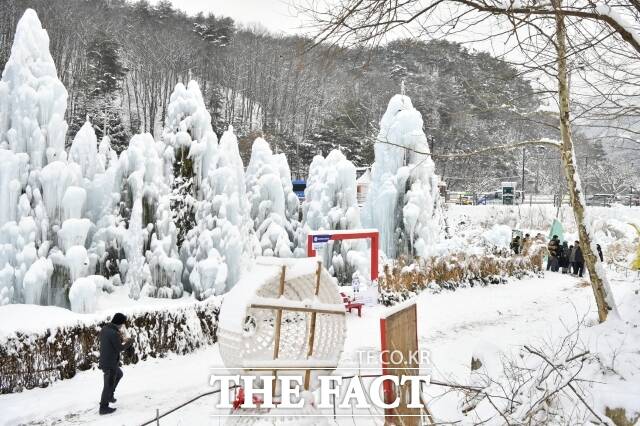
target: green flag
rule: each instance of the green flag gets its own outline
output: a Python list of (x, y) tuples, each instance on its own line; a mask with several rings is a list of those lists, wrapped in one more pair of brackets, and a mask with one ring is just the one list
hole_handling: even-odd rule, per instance
[(555, 235), (557, 235), (560, 241), (560, 243), (564, 242), (564, 230), (562, 224), (556, 219), (554, 219), (554, 221), (551, 227), (548, 238), (550, 239)]

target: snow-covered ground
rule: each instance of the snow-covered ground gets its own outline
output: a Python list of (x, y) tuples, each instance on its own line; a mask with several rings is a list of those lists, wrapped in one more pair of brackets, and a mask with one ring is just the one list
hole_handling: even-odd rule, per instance
[[(466, 288), (453, 292), (446, 291), (435, 295), (424, 291), (418, 298), (418, 324), (421, 349), (430, 351), (433, 378), (460, 383), (469, 382), (471, 356), (480, 347), (493, 346), (508, 353), (526, 343), (530, 344), (560, 335), (586, 313), (588, 325), (595, 324), (597, 317), (591, 288), (577, 278), (548, 272), (544, 279), (531, 279), (480, 288)], [(99, 416), (97, 412), (102, 376), (98, 370), (82, 372), (72, 379), (58, 382), (47, 388), (0, 396), (0, 423), (9, 425), (20, 424), (139, 424), (154, 417), (156, 408), (162, 412), (211, 389), (208, 380), (213, 368), (222, 366), (217, 345), (186, 356), (171, 356), (124, 367), (125, 375), (117, 391), (117, 412), (108, 416)], [(383, 307), (364, 308), (362, 319), (353, 314), (348, 316), (346, 342), (341, 367), (352, 368), (357, 364), (357, 352), (379, 347), (378, 319), (385, 312)], [(224, 417), (215, 416), (212, 397), (208, 396), (162, 419), (161, 424), (176, 425), (224, 424)], [(639, 284), (630, 280), (613, 280), (613, 288), (623, 317), (637, 310), (631, 299)], [(620, 369), (626, 370), (625, 364), (634, 359), (636, 365), (640, 364), (638, 339), (630, 335), (618, 349)], [(457, 409), (451, 398), (444, 397), (433, 401), (432, 410), (456, 417)], [(623, 401), (640, 401), (640, 387), (637, 375), (626, 388)], [(356, 417), (355, 424), (382, 424), (381, 417)], [(338, 424), (354, 424), (352, 417), (338, 417)], [(595, 334), (606, 335), (608, 328)], [(437, 390), (432, 387), (428, 391), (435, 394)], [(469, 424), (472, 419), (461, 419)]]

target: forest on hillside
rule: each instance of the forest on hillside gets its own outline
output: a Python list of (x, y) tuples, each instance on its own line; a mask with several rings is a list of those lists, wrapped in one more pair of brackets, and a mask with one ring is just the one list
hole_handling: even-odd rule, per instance
[[(369, 166), (373, 159), (373, 142), (378, 131), (378, 123), (391, 96), (399, 92), (402, 82), (424, 119), (424, 128), (439, 173), (452, 190), (491, 191), (505, 180), (521, 181), (524, 157), (527, 192), (560, 192), (560, 160), (551, 152), (534, 148), (491, 155), (449, 159), (442, 156), (523, 140), (557, 137), (556, 117), (544, 112), (535, 89), (514, 67), (487, 54), (472, 51), (449, 41), (396, 40), (374, 48), (339, 49), (321, 46), (310, 49), (308, 40), (299, 36), (275, 35), (258, 26), (244, 26), (227, 17), (201, 14), (191, 17), (176, 9), (166, 0), (151, 5), (148, 1), (102, 0), (4, 0), (0, 5), (0, 69), (9, 56), (16, 24), (28, 6), (35, 9), (49, 33), (51, 50), (60, 78), (69, 93), (66, 121), (70, 124), (68, 144), (89, 116), (99, 137), (108, 133), (117, 152), (124, 150), (135, 133), (149, 132), (160, 140), (170, 94), (177, 82), (197, 79), (218, 136), (231, 124), (238, 135), (242, 158), (247, 165), (252, 141), (261, 135), (279, 152), (286, 152), (294, 177), (305, 177), (313, 156), (338, 147), (358, 166)], [(599, 163), (606, 156), (600, 146), (579, 136), (578, 163), (586, 169), (586, 184), (604, 192), (602, 176), (610, 176), (612, 168)], [(615, 187), (624, 177), (623, 171), (616, 175)]]

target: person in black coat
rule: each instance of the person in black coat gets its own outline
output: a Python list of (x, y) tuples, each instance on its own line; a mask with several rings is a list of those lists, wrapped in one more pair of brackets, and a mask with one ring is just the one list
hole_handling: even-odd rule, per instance
[(584, 265), (584, 259), (582, 251), (578, 241), (575, 241), (574, 246), (575, 250), (574, 269), (574, 274), (580, 276), (578, 277), (583, 277)]
[(604, 261), (602, 249), (600, 245), (601, 244), (597, 244), (596, 246), (598, 255), (601, 262), (603, 262)]
[(562, 268), (562, 272), (563, 274), (567, 274), (569, 267), (569, 263), (570, 249), (567, 242), (563, 242), (559, 249), (559, 267)]
[(126, 316), (121, 313), (116, 313), (113, 317), (110, 323), (103, 326), (99, 334), (100, 350), (99, 363), (99, 367), (103, 372), (103, 388), (101, 396), (99, 413), (102, 415), (114, 412), (115, 408), (109, 407), (109, 403), (115, 403), (114, 393), (117, 386), (123, 375), (119, 365), (121, 352), (132, 346), (132, 339), (123, 342), (120, 332), (126, 321)]

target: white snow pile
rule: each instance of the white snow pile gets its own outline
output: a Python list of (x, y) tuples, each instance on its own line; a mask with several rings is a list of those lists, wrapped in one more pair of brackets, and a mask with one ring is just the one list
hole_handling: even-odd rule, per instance
[[(332, 150), (325, 158), (320, 155), (315, 156), (310, 166), (305, 195), (305, 199), (302, 205), (303, 223), (298, 236), (299, 246), (305, 247), (307, 236), (310, 231), (328, 230), (350, 230), (361, 229), (360, 214), (357, 199), (356, 172), (355, 166), (338, 150)], [(363, 276), (369, 276), (369, 257), (364, 253), (367, 249), (365, 241), (360, 240), (346, 240), (339, 242), (330, 241), (320, 254), (323, 258), (325, 265), (329, 265), (330, 272), (342, 282), (351, 282), (352, 274), (359, 269)]]
[(260, 254), (265, 256), (292, 257), (295, 250), (295, 240), (294, 235), (297, 224), (297, 218), (299, 203), (298, 199), (292, 190), (291, 177), (286, 157), (282, 154), (274, 155), (266, 141), (258, 137), (253, 143), (251, 156), (246, 173), (246, 186), (247, 194), (250, 205), (250, 214), (255, 232), (260, 244)]
[[(454, 414), (445, 421), (454, 421), (461, 419), (476, 423), (482, 419), (517, 424), (529, 419), (548, 424), (633, 424), (640, 417), (638, 346), (640, 316), (637, 309), (638, 295), (633, 282), (629, 281), (624, 284), (631, 288), (620, 291), (623, 319), (612, 313), (607, 321), (601, 324), (592, 323), (580, 315), (561, 320), (562, 328), (550, 324), (543, 338), (531, 340), (517, 350), (502, 350), (489, 343), (473, 352), (473, 358), (482, 362), (480, 369), (471, 372), (470, 385), (483, 389), (477, 395), (470, 394), (461, 407), (463, 413)], [(624, 422), (620, 417), (611, 422), (615, 414), (626, 417)], [(434, 411), (446, 406), (440, 404)]]
[(482, 234), (485, 244), (498, 248), (509, 248), (511, 240), (512, 231), (511, 227), (504, 225), (498, 225), (496, 224)]
[(430, 247), (440, 239), (441, 227), (440, 223), (441, 215), (438, 205), (438, 179), (434, 172), (435, 166), (429, 155), (429, 147), (423, 129), (423, 123), (421, 115), (413, 106), (410, 99), (403, 95), (395, 95), (390, 101), (386, 111), (380, 122), (380, 130), (375, 147), (375, 162), (372, 167), (372, 181), (362, 216), (364, 226), (380, 229), (381, 248), (388, 257), (399, 257), (405, 255), (427, 257), (430, 253)]
[(113, 292), (113, 285), (104, 277), (99, 275), (91, 275), (91, 276), (79, 278), (75, 280), (70, 289), (69, 293), (69, 297), (71, 305), (71, 310), (74, 312), (86, 314), (95, 312), (97, 307), (97, 301), (100, 291)]

